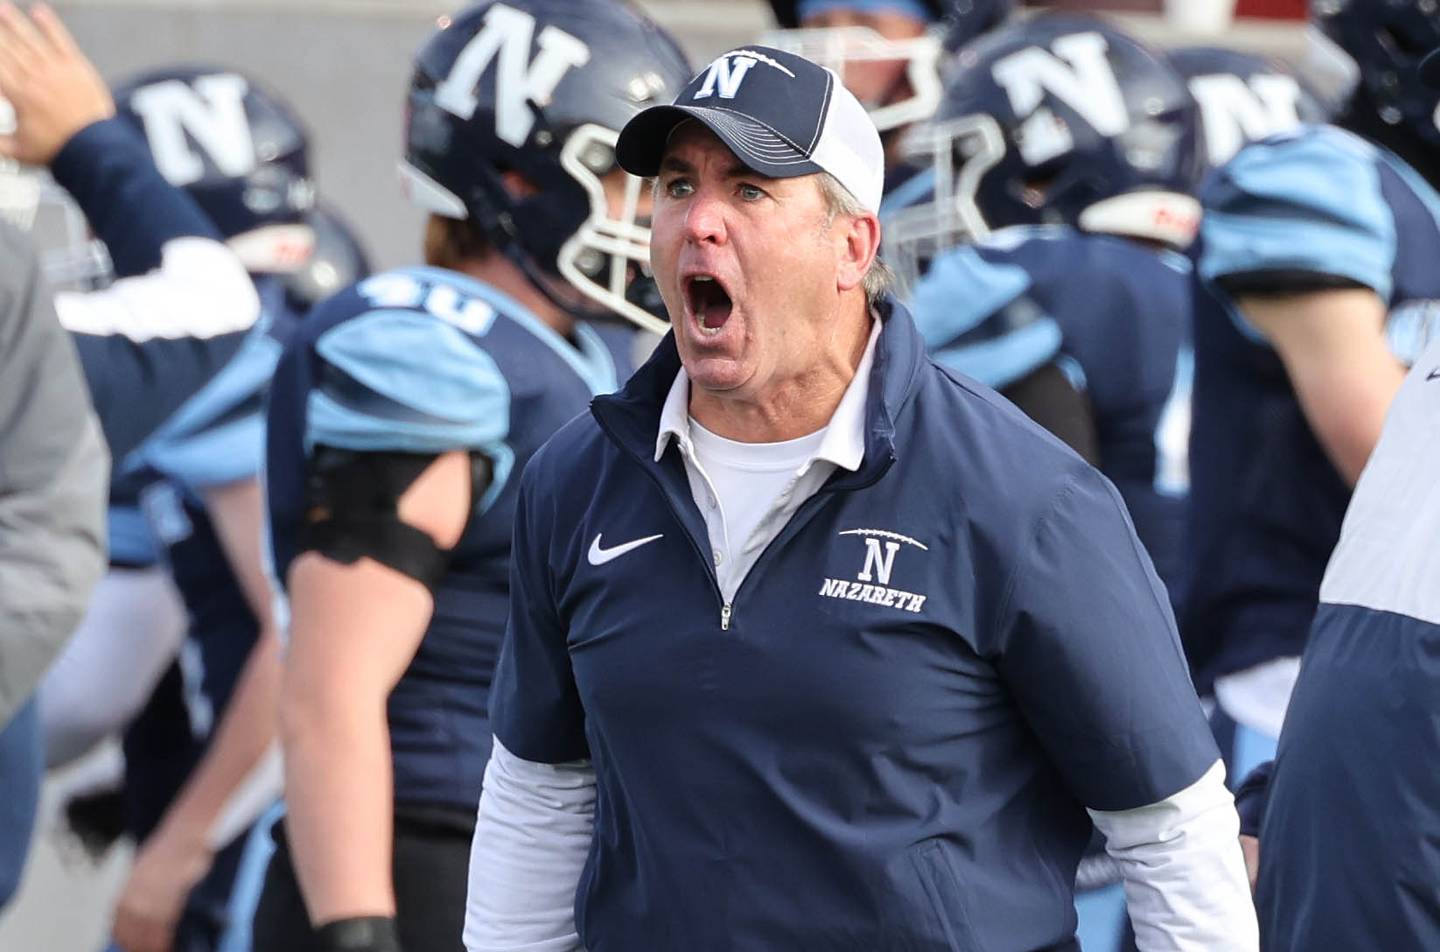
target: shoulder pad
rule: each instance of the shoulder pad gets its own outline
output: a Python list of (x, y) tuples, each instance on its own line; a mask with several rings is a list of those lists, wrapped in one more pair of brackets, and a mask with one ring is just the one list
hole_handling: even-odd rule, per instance
[(1029, 288), (1031, 280), (1025, 269), (1016, 264), (992, 262), (973, 246), (959, 246), (935, 259), (916, 287), (910, 309), (927, 347), (932, 351), (949, 343), (972, 329)]
[(1017, 264), (990, 260), (974, 247), (956, 248), (935, 261), (915, 293), (914, 316), (933, 358), (938, 364), (996, 388), (1004, 387), (1045, 364), (1059, 352), (1062, 334), (1057, 323), (1026, 294), (1032, 283), (1029, 273)]
[(1394, 216), (1381, 190), (1379, 151), (1359, 138), (1332, 127), (1309, 127), (1250, 145), (1214, 175), (1203, 191), (1202, 251), (1197, 265), (1201, 277), (1210, 281), (1235, 276), (1268, 272), (1310, 274), (1356, 282), (1389, 299), (1397, 241)]
[(252, 477), (258, 472), (263, 454), (264, 397), (282, 348), (262, 324), (253, 329), (237, 353), (209, 383), (186, 402), (150, 439), (126, 459), (125, 470), (149, 467), (192, 488), (219, 485)]
[(412, 297), (417, 283), (402, 272), (393, 272), (363, 281), (357, 289), (368, 289), (367, 309), (324, 330), (313, 344), (321, 363), (307, 404), (307, 449), (319, 443), (347, 450), (434, 453), (455, 449), (492, 450), (508, 433), (510, 390), (504, 375), (479, 341), (495, 318), (494, 308), (478, 298), (469, 297), (449, 284), (431, 284), (422, 299)]

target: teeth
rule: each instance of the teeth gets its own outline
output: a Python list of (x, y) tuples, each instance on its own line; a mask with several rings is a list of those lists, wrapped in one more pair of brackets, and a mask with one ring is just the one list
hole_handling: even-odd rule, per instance
[[(718, 335), (724, 330), (724, 326), (713, 328), (706, 327), (704, 323), (703, 314), (693, 314), (693, 322), (700, 335), (704, 337), (713, 337)], [(715, 279), (712, 275), (696, 274), (691, 276), (692, 284), (704, 283), (715, 283)]]

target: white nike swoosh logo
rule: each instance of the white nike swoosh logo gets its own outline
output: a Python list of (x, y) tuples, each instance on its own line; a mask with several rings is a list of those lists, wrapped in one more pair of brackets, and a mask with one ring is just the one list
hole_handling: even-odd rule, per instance
[(596, 536), (589, 549), (587, 557), (589, 563), (593, 566), (601, 566), (633, 550), (663, 537), (663, 533), (638, 539), (609, 548), (603, 548), (601, 544), (603, 533)]

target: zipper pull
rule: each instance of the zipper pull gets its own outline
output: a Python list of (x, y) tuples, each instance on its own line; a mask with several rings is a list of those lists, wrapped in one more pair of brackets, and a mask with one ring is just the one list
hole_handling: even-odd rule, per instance
[(728, 631), (730, 626), (730, 622), (732, 615), (732, 606), (728, 602), (722, 605), (720, 617), (722, 631)]

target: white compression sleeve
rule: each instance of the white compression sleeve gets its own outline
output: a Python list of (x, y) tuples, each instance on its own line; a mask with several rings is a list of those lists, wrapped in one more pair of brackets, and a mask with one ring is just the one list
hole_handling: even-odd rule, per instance
[(1176, 794), (1149, 806), (1118, 812), (1089, 811), (1096, 826), (1106, 836), (1108, 852), (1121, 867), (1130, 915), (1140, 952), (1256, 952), (1259, 946), (1257, 921), (1238, 839), (1239, 823), (1231, 794), (1224, 785), (1224, 767), (1218, 760), (1198, 781)]
[(496, 739), (485, 775), (471, 855), (464, 940), (468, 952), (572, 952), (582, 949), (574, 921), (575, 893), (593, 838), (595, 809), (595, 774), (588, 762), (549, 765), (526, 761), (512, 754)]
[(186, 611), (164, 568), (139, 569), (112, 568), (98, 583), (80, 626), (41, 682), (38, 694), (48, 768), (58, 768), (82, 756), (103, 738), (124, 728), (146, 703), (153, 689), (174, 658), (185, 636)]

